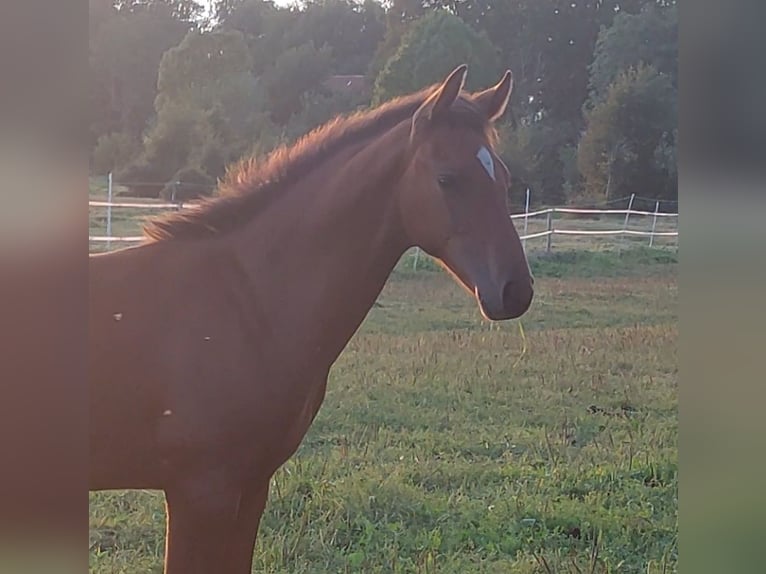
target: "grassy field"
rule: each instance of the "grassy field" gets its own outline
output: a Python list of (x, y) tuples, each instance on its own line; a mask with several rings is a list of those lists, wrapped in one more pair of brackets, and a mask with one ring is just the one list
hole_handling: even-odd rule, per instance
[[(289, 574), (312, 573), (553, 573), (610, 572), (653, 574), (677, 571), (677, 266), (674, 252), (631, 249), (618, 252), (561, 252), (532, 262), (537, 279), (537, 300), (522, 321), (494, 325), (482, 321), (473, 301), (427, 260), (416, 273), (405, 260), (389, 282), (381, 298), (332, 371), (326, 402), (299, 451), (275, 476), (256, 549), (254, 572)], [(148, 492), (114, 492), (91, 494), (90, 572), (94, 574), (161, 573), (164, 538), (164, 510), (161, 494)]]

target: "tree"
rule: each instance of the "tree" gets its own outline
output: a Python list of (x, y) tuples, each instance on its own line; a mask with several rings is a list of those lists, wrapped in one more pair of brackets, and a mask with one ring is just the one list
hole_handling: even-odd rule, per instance
[(291, 117), (285, 129), (286, 142), (294, 141), (301, 136), (338, 115), (362, 108), (368, 103), (363, 94), (353, 93), (332, 93), (327, 90), (321, 89), (308, 92), (302, 96), (301, 111)]
[(385, 32), (385, 20), (383, 7), (376, 0), (310, 0), (302, 3), (299, 9), (287, 9), (278, 7), (270, 0), (223, 0), (217, 4), (220, 28), (238, 30), (246, 35), (254, 61), (254, 74), (259, 75), (271, 67), (279, 56), (287, 51), (308, 44), (320, 49), (328, 46), (332, 59), (331, 71), (338, 74), (361, 74), (365, 72)]
[(485, 34), (477, 32), (459, 18), (444, 10), (435, 10), (416, 21), (402, 37), (399, 47), (376, 78), (374, 92), (374, 101), (379, 102), (423, 88), (440, 80), (459, 64), (466, 63), (469, 68), (466, 84), (468, 89), (484, 88), (496, 82), (500, 74), (500, 69), (497, 52)]
[(664, 176), (666, 185), (664, 190), (659, 190), (658, 197), (662, 197), (675, 199), (677, 196), (678, 176), (677, 165), (677, 153), (678, 131), (677, 128), (669, 132), (665, 132), (654, 152), (654, 163), (660, 173)]
[(120, 3), (120, 11), (107, 12), (101, 2), (94, 2), (94, 14), (100, 23), (93, 26), (90, 46), (91, 92), (95, 105), (91, 110), (91, 129), (94, 138), (110, 132), (124, 132), (135, 138), (140, 137), (154, 111), (153, 103), (157, 92), (157, 77), (159, 65), (165, 51), (179, 43), (194, 24), (176, 17), (172, 6), (162, 2), (146, 3)]
[[(560, 202), (576, 191), (609, 187), (609, 193), (642, 179), (658, 193), (674, 194), (676, 134), (672, 121), (637, 150), (638, 133), (628, 131), (616, 109), (592, 114), (594, 105), (603, 103), (624, 68), (647, 62), (671, 82), (674, 107), (677, 52), (677, 10), (672, 0), (392, 0), (384, 7), (376, 0), (304, 0), (285, 8), (271, 0), (215, 0), (215, 27), (197, 31), (200, 0), (90, 0), (92, 65), (91, 93), (91, 130), (101, 166), (122, 166), (134, 143), (144, 141), (142, 157), (132, 165), (137, 179), (167, 178), (180, 169), (198, 169), (212, 176), (220, 174), (228, 161), (250, 151), (265, 152), (275, 143), (291, 140), (333, 116), (369, 103), (366, 95), (327, 93), (324, 79), (333, 74), (367, 74), (374, 84), (373, 103), (422, 88), (439, 80), (461, 62), (470, 66), (466, 87), (471, 91), (494, 83), (506, 67), (514, 71), (514, 89), (507, 115), (509, 126), (502, 126), (503, 156), (514, 172), (514, 193), (522, 194), (528, 184), (544, 202)], [(603, 157), (587, 155), (608, 139), (610, 146)], [(643, 160), (652, 164), (636, 177), (630, 171)], [(175, 141), (186, 136), (193, 145)], [(587, 129), (586, 137), (580, 146), (580, 135)]]
[[(251, 54), (254, 58), (254, 62), (258, 59), (254, 51), (256, 44), (266, 37), (281, 42), (285, 24), (289, 18), (287, 11), (279, 9), (272, 0), (219, 0), (215, 7), (218, 30), (235, 30), (241, 32), (245, 37), (251, 49)], [(276, 52), (269, 52), (270, 56), (275, 56)]]
[(651, 65), (660, 72), (667, 75), (677, 88), (678, 44), (678, 8), (674, 5), (664, 7), (649, 3), (637, 14), (619, 14), (610, 27), (602, 29), (595, 47), (594, 58), (590, 66), (589, 93), (590, 106), (602, 100), (607, 93), (608, 89), (619, 73), (628, 68), (642, 63)]
[(248, 49), (242, 34), (235, 31), (217, 31), (208, 33), (190, 32), (179, 45), (167, 51), (160, 62), (158, 78), (158, 93), (155, 103), (157, 111), (170, 102), (186, 101), (204, 109), (211, 109), (217, 102), (234, 97), (247, 98), (255, 82), (250, 71), (251, 64)]
[(269, 110), (272, 121), (280, 125), (285, 125), (293, 114), (301, 112), (304, 94), (317, 88), (322, 80), (326, 78), (330, 71), (332, 63), (332, 52), (328, 45), (318, 48), (311, 43), (306, 43), (296, 47), (288, 49), (277, 57), (274, 63), (261, 77), (264, 89), (269, 99)]
[(161, 62), (158, 83), (159, 92), (155, 103), (159, 125), (166, 107), (183, 105), (202, 112), (209, 127), (208, 131), (215, 139), (216, 148), (221, 149), (220, 158), (205, 167), (217, 166), (209, 175), (219, 175), (221, 163), (237, 157), (257, 131), (258, 127), (264, 120), (265, 96), (251, 72), (251, 60), (243, 34), (235, 31), (214, 31), (205, 33), (191, 32), (179, 46), (168, 51)]
[(97, 174), (101, 175), (105, 175), (112, 171), (119, 170), (130, 164), (140, 151), (140, 146), (138, 141), (129, 135), (122, 132), (114, 132), (99, 137), (93, 151), (92, 166), (92, 171)]
[(514, 76), (514, 90), (511, 117), (549, 117), (556, 121), (582, 123), (582, 105), (587, 95), (588, 67), (592, 60), (594, 46), (601, 27), (610, 25), (617, 13), (637, 13), (643, 5), (654, 3), (656, 0), (519, 0), (393, 0), (388, 16), (387, 44), (391, 42), (407, 28), (412, 20), (435, 10), (445, 10), (459, 17), (476, 30), (486, 32), (489, 39), (499, 52), (502, 67), (512, 69)]
[(132, 189), (146, 188), (140, 195), (148, 196), (157, 195), (167, 181), (183, 167), (199, 165), (201, 151), (214, 137), (205, 111), (184, 103), (164, 105), (143, 140), (143, 151), (136, 160), (117, 173), (117, 179)]
[(251, 63), (247, 45), (242, 34), (236, 31), (214, 31), (210, 32), (190, 32), (178, 46), (167, 51), (161, 62), (158, 83), (159, 92), (155, 101), (156, 117), (144, 139), (144, 152), (139, 159), (119, 176), (145, 180), (150, 177), (158, 183), (165, 182), (181, 169), (214, 177), (223, 176), (226, 164), (240, 157), (260, 134), (261, 130), (269, 132), (264, 110), (266, 101), (263, 91), (257, 84), (250, 71)]
[(311, 0), (299, 14), (292, 25), (284, 33), (285, 46), (294, 47), (310, 42), (315, 46), (328, 46), (331, 50), (333, 62), (332, 71), (337, 74), (361, 74), (365, 72), (385, 32), (385, 25), (383, 9), (377, 2), (370, 0), (358, 3), (353, 0)]
[(533, 122), (524, 121), (513, 127), (507, 125), (500, 128), (499, 151), (504, 161), (508, 166), (512, 174), (511, 201), (517, 206), (523, 199), (527, 187), (531, 189), (535, 202), (547, 204), (560, 204), (566, 200), (564, 186), (565, 182), (564, 169), (566, 164), (565, 143), (571, 136), (571, 125), (544, 120)]
[(670, 169), (669, 158), (673, 158), (677, 125), (677, 96), (669, 75), (658, 72), (655, 68), (641, 64), (620, 74), (610, 87), (603, 102), (596, 105), (587, 117), (588, 126), (578, 148), (578, 166), (584, 180), (584, 192), (590, 198), (608, 199), (633, 193), (649, 196), (671, 198), (676, 195), (674, 169)]

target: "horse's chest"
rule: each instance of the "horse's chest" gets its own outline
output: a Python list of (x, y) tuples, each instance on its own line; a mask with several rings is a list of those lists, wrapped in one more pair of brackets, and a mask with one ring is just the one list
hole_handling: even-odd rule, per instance
[(190, 392), (178, 393), (160, 418), (158, 440), (166, 453), (211, 452), (216, 460), (224, 460), (235, 468), (256, 469), (260, 473), (272, 473), (295, 452), (309, 429), (325, 396), (326, 376), (290, 377), (261, 373), (256, 377), (223, 379), (218, 381), (215, 394), (205, 395), (204, 400)]

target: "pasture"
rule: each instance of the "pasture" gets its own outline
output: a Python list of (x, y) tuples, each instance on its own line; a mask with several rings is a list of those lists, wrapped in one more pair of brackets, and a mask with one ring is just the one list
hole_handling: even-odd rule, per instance
[[(677, 265), (674, 251), (632, 247), (617, 251), (561, 251), (531, 260), (536, 277), (536, 301), (523, 320), (491, 325), (480, 318), (475, 302), (427, 259), (415, 273), (407, 256), (401, 261), (374, 308), (331, 372), (326, 402), (298, 452), (275, 476), (256, 548), (254, 572), (279, 574), (362, 573), (544, 573), (613, 572), (658, 574), (677, 570), (677, 302)], [(111, 492), (90, 494), (90, 574), (161, 573), (165, 526), (162, 495), (154, 492)]]

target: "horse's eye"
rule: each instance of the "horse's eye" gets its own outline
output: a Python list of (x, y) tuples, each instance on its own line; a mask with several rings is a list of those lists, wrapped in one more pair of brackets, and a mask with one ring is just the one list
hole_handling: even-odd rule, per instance
[(455, 186), (457, 178), (451, 174), (443, 174), (438, 176), (438, 181), (439, 185), (444, 189), (453, 189)]

